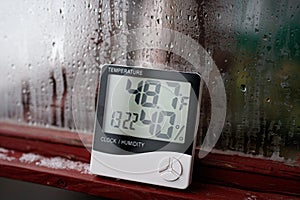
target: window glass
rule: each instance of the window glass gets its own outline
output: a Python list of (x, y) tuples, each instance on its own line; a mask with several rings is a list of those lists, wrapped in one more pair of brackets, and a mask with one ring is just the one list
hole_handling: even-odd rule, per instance
[[(25, 123), (34, 126), (57, 127), (91, 134), (93, 130), (99, 75), (99, 65), (107, 63), (148, 66), (149, 63), (165, 68), (188, 71), (192, 68), (191, 63), (171, 51), (177, 40), (159, 41), (170, 49), (170, 51), (150, 48), (121, 53), (120, 49), (126, 50), (143, 40), (143, 35), (133, 40), (128, 38), (127, 31), (139, 28), (151, 27), (154, 31), (150, 33), (155, 37), (161, 37), (160, 28), (176, 30), (195, 40), (205, 48), (220, 70), (225, 86), (227, 98), (227, 107), (226, 120), (221, 137), (215, 149), (222, 152), (237, 153), (287, 161), (291, 164), (300, 157), (300, 54), (299, 48), (300, 34), (300, 4), (298, 0), (280, 1), (239, 1), (235, 0), (199, 1), (190, 0), (182, 1), (159, 1), (155, 0), (133, 1), (113, 1), (109, 0), (93, 1), (66, 0), (62, 1), (37, 1), (12, 0), (0, 2), (0, 66), (1, 70), (0, 79), (0, 120), (18, 123)], [(204, 137), (210, 118), (210, 102), (208, 94), (204, 87), (202, 110), (200, 124), (200, 135)], [(114, 39), (114, 35), (120, 35), (125, 39), (120, 43)]]

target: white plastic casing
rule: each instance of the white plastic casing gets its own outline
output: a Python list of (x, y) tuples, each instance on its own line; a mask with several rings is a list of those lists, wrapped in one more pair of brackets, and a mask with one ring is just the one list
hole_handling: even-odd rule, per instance
[[(191, 155), (184, 154), (175, 152), (162, 152), (162, 151), (142, 153), (129, 155), (118, 155), (110, 154), (92, 150), (90, 170), (92, 173), (105, 176), (128, 180), (135, 181), (174, 188), (183, 189), (187, 188), (191, 181), (192, 166), (193, 160)], [(168, 159), (172, 162), (169, 166), (163, 163)], [(181, 170), (179, 169), (181, 166)]]
[[(116, 143), (114, 147), (104, 143), (100, 143), (101, 137), (106, 137), (106, 135), (101, 128), (103, 119), (99, 120), (99, 125), (96, 118), (95, 129), (94, 142), (97, 141), (97, 147), (93, 144), (91, 155), (90, 171), (94, 174), (121, 179), (134, 181), (173, 188), (184, 189), (188, 187), (192, 180), (192, 171), (197, 129), (199, 121), (199, 114), (201, 90), (199, 88), (199, 96), (194, 96), (194, 100), (192, 104), (190, 104), (189, 112), (197, 112), (190, 116), (190, 125), (186, 124), (190, 131), (186, 133), (189, 139), (185, 143), (184, 150), (180, 146), (177, 150), (168, 147), (164, 150), (159, 146), (156, 150), (154, 142), (148, 144), (154, 145), (154, 150), (142, 152), (133, 152), (135, 151), (126, 152), (126, 150), (121, 148), (119, 154)], [(182, 81), (174, 72), (168, 71), (145, 69), (139, 68), (139, 70), (143, 70), (145, 77), (152, 76), (154, 72), (159, 75), (169, 73), (167, 76), (171, 80)], [(100, 116), (104, 114), (105, 96), (103, 95), (101, 101), (98, 101), (98, 108), (97, 112), (99, 112), (99, 102), (101, 102), (101, 109)], [(114, 66), (110, 65), (106, 67), (111, 67), (120, 69), (125, 68), (132, 69), (124, 66)], [(102, 85), (100, 84), (100, 90), (106, 88), (106, 83), (104, 80)], [(102, 83), (104, 72), (108, 74), (113, 72), (108, 72), (102, 69), (101, 83)], [(151, 73), (147, 74), (147, 71), (152, 71)], [(199, 76), (197, 73), (192, 76)], [(175, 145), (170, 142), (170, 146)], [(187, 81), (192, 81), (190, 75), (190, 79)], [(122, 138), (119, 140), (127, 140)], [(192, 82), (196, 85), (198, 83)], [(197, 87), (193, 88), (195, 91)], [(122, 74), (120, 71), (118, 74)], [(109, 149), (112, 147), (113, 150)]]

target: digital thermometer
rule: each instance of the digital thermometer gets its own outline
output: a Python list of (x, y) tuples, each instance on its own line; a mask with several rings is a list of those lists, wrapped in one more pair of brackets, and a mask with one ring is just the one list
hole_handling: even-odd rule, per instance
[(191, 180), (192, 167), (199, 113), (199, 102), (200, 76), (196, 73), (189, 73), (151, 69), (149, 68), (129, 67), (113, 65), (105, 65), (102, 68), (94, 133), (90, 170), (94, 174), (170, 187), (184, 189), (190, 184)]

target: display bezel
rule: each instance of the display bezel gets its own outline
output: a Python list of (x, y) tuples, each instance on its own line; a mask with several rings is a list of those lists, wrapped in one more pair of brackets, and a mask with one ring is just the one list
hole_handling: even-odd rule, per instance
[[(170, 151), (183, 153), (192, 155), (192, 150), (194, 139), (195, 129), (195, 125), (197, 117), (198, 104), (200, 81), (201, 79), (198, 73), (182, 72), (152, 69), (148, 68), (132, 67), (113, 65), (105, 65), (102, 67), (98, 97), (97, 112), (95, 121), (94, 138), (93, 149), (101, 152), (113, 154), (124, 155), (149, 152), (158, 151)], [(190, 100), (188, 109), (188, 113), (186, 129), (186, 137), (184, 143), (175, 143), (144, 138), (139, 138), (126, 135), (119, 135), (106, 132), (102, 130), (104, 119), (104, 113), (106, 102), (108, 76), (111, 74), (144, 78), (151, 78), (174, 81), (188, 82), (191, 84), (190, 91)], [(123, 144), (115, 141), (134, 141), (135, 143), (144, 144), (136, 146)]]

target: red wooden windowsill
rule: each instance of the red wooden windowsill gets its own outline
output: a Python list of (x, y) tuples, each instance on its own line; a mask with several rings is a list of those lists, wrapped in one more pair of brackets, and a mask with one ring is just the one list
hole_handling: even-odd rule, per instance
[[(218, 186), (202, 186), (203, 182), (227, 186), (254, 191), (264, 192), (288, 195), (300, 196), (300, 168), (287, 165), (283, 163), (274, 161), (255, 158), (250, 158), (239, 156), (216, 154), (211, 154), (202, 160), (196, 159), (193, 178), (194, 180), (191, 188), (195, 188), (197, 194), (202, 187), (214, 188)], [(92, 139), (90, 135), (80, 135), (67, 131), (56, 129), (49, 129), (4, 123), (0, 123), (0, 147), (11, 149), (24, 153), (35, 153), (47, 156), (58, 156), (86, 163), (88, 163), (90, 158), (90, 153), (82, 144), (81, 140), (84, 140), (85, 144), (90, 147)], [(23, 163), (14, 163), (17, 165), (11, 169), (25, 171), (29, 169), (22, 169)], [(5, 164), (1, 163), (1, 168), (8, 170), (7, 166), (15, 162), (5, 162)], [(37, 182), (39, 180), (31, 180), (30, 175), (27, 181)], [(96, 194), (88, 191), (82, 189), (81, 192)], [(133, 183), (127, 183), (133, 186), (137, 185)], [(145, 193), (146, 191), (141, 190), (139, 193)], [(5, 176), (2, 171), (0, 176)], [(92, 181), (86, 184), (94, 184)], [(111, 179), (102, 179), (112, 181)], [(10, 177), (19, 179), (18, 177)], [(8, 175), (11, 172), (7, 171)], [(120, 181), (119, 184), (124, 183)], [(151, 186), (144, 186), (147, 188)], [(81, 179), (81, 177), (76, 178)], [(102, 184), (97, 182), (97, 184)]]
[[(195, 182), (186, 190), (178, 190), (155, 186), (144, 184), (139, 184), (131, 182), (96, 176), (87, 173), (86, 168), (71, 169), (64, 166), (59, 167), (55, 166), (41, 166), (44, 160), (57, 158), (50, 158), (34, 155), (40, 157), (37, 159), (22, 161), (22, 155), (24, 158), (24, 153), (8, 150), (5, 151), (6, 158), (0, 157), (0, 176), (52, 186), (74, 191), (82, 192), (103, 197), (119, 199), (191, 199), (273, 199), (296, 199), (296, 197), (265, 193), (246, 191), (234, 188), (196, 182)], [(73, 162), (80, 166), (85, 164), (65, 159), (62, 161), (72, 166), (73, 166)]]

